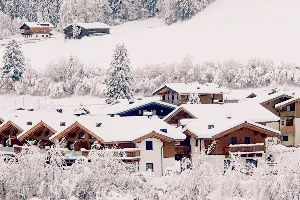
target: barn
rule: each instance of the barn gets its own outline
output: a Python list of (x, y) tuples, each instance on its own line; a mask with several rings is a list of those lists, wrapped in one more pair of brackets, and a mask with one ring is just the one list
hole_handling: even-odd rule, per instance
[[(65, 38), (70, 38), (68, 39), (76, 38), (80, 39), (85, 36), (109, 34), (110, 32), (111, 27), (108, 25), (103, 23), (97, 22), (93, 22), (95, 23), (80, 23), (67, 25), (64, 29), (63, 28), (64, 32)], [(76, 27), (77, 34), (78, 35), (74, 36), (73, 31), (74, 33), (74, 27)]]

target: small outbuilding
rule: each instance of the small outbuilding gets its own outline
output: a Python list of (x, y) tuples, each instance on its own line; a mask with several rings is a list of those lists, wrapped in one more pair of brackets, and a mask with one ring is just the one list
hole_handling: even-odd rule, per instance
[(79, 39), (80, 39), (85, 36), (109, 34), (110, 32), (111, 27), (108, 25), (103, 23), (97, 22), (93, 22), (95, 23), (80, 23), (67, 25), (64, 29), (63, 28), (64, 32), (65, 38), (70, 38), (68, 39), (74, 38), (74, 27), (76, 27), (76, 32), (77, 32), (75, 37)]

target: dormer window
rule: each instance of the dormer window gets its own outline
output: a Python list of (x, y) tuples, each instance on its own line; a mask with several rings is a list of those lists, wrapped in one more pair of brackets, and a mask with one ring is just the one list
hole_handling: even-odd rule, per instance
[(214, 125), (208, 125), (208, 129), (213, 129), (214, 127)]
[(85, 137), (85, 133), (83, 132), (82, 131), (79, 135), (79, 139), (84, 139)]
[(27, 122), (27, 125), (32, 125), (32, 122)]
[(167, 133), (167, 129), (160, 129), (161, 132)]
[(90, 139), (95, 139), (95, 137), (91, 135), (90, 134)]
[(96, 123), (96, 127), (101, 127), (102, 123)]
[(66, 122), (60, 122), (60, 126), (66, 126)]

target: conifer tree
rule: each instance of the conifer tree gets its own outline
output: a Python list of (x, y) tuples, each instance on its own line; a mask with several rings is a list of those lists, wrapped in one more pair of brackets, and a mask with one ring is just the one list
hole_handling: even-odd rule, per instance
[(131, 69), (130, 61), (128, 57), (128, 53), (126, 47), (122, 44), (117, 44), (115, 49), (114, 51), (113, 58), (111, 62), (110, 67), (108, 71), (107, 86), (107, 93), (106, 91), (107, 98), (106, 102), (110, 104), (114, 102), (118, 99), (123, 99), (127, 98), (128, 100), (132, 98), (133, 98), (134, 90), (134, 81)]
[(7, 91), (12, 90), (13, 86), (16, 81), (20, 81), (22, 77), (22, 75), (25, 69), (25, 59), (23, 53), (20, 48), (19, 44), (14, 40), (12, 40), (6, 45), (3, 58), (3, 62), (1, 82), (1, 89), (5, 89)]

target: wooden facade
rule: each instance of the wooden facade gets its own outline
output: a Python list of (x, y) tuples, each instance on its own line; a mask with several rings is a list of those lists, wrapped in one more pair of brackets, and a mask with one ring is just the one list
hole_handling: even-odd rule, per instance
[[(186, 104), (188, 103), (191, 93), (180, 93), (166, 86), (164, 86), (159, 90), (153, 93), (153, 95), (159, 95), (161, 101), (177, 105)], [(223, 101), (223, 93), (203, 93), (199, 92), (198, 95), (202, 104), (211, 104), (215, 103), (219, 101)]]
[(196, 119), (196, 117), (187, 111), (183, 108), (179, 108), (177, 111), (167, 118), (166, 117), (165, 122), (171, 125), (177, 125), (178, 127), (181, 126), (180, 121), (182, 119)]
[(36, 125), (29, 130), (25, 133), (21, 135), (18, 139), (20, 142), (24, 143), (27, 141), (37, 141), (38, 143), (39, 148), (44, 148), (47, 146), (53, 145), (52, 144), (52, 143), (49, 139), (50, 137), (56, 133), (56, 131), (52, 128), (42, 121)]
[(52, 138), (51, 137), (51, 142), (55, 142), (55, 140), (60, 140), (63, 138), (65, 138), (67, 142), (67, 146), (65, 147), (71, 150), (78, 151), (82, 148), (89, 150), (91, 149), (92, 144), (96, 141), (97, 141), (101, 143), (105, 142), (98, 136), (79, 123), (77, 122), (76, 122), (70, 126), (63, 131), (59, 134)]
[(279, 103), (283, 102), (292, 98), (291, 96), (287, 95), (281, 95), (274, 98), (263, 102), (260, 104), (270, 111), (276, 115), (279, 116), (279, 112), (278, 109), (275, 108), (275, 105)]
[(14, 123), (11, 121), (7, 121), (0, 129), (0, 144), (4, 146), (4, 147), (9, 146), (18, 145), (22, 145), (22, 144), (17, 138), (18, 135), (22, 132), (23, 132), (23, 129), (22, 129)]
[(53, 27), (54, 26), (50, 23), (29, 22), (28, 22), (27, 22), (23, 24), (22, 25), (19, 29), (20, 29), (21, 35), (22, 35), (26, 38), (31, 39), (35, 39), (46, 38), (50, 36), (51, 34), (51, 30)]
[(258, 156), (265, 152), (266, 145), (266, 137), (275, 137), (279, 138), (281, 136), (274, 132), (268, 130), (245, 122), (245, 123), (232, 128), (217, 135), (212, 137), (211, 139), (204, 139), (205, 148), (207, 149), (212, 142), (212, 141), (216, 140), (217, 144), (210, 154), (211, 155), (228, 155), (231, 153), (241, 152), (239, 153), (246, 155), (250, 154), (254, 156)]
[[(76, 38), (79, 39), (80, 39), (85, 36), (97, 35), (104, 34), (110, 34), (110, 27), (107, 26), (109, 25), (105, 25), (102, 27), (90, 27), (82, 25), (80, 25), (84, 23), (80, 23), (77, 25), (77, 29), (81, 31), (80, 32)], [(69, 25), (63, 29), (65, 37), (65, 38), (72, 39), (74, 37), (73, 34), (73, 25)]]

